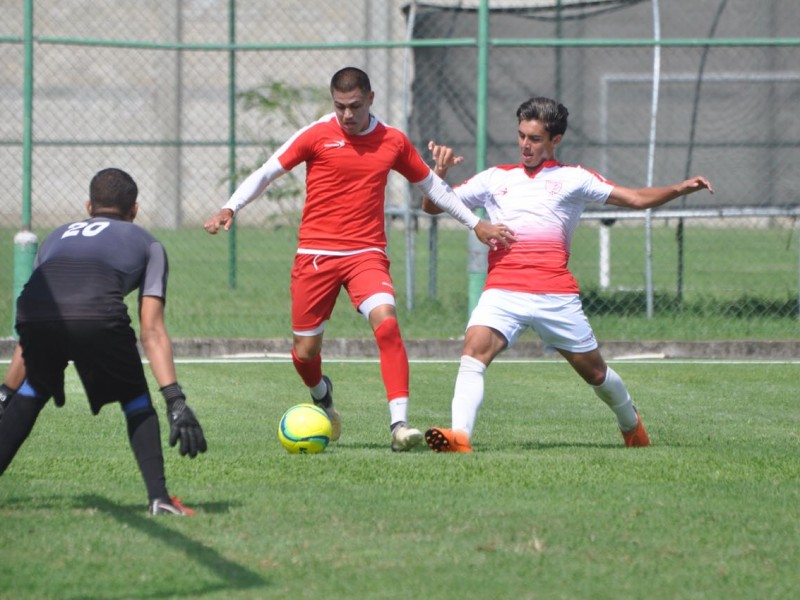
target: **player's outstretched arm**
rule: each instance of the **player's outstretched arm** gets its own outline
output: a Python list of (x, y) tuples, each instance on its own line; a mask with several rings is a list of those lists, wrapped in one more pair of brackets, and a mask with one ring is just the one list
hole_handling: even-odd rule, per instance
[(235, 214), (243, 207), (250, 203), (263, 194), (271, 182), (288, 172), (281, 165), (276, 152), (259, 168), (246, 177), (237, 188), (221, 210), (205, 222), (204, 229), (211, 234), (216, 234), (221, 228), (228, 232), (233, 224)]
[[(508, 227), (502, 223), (494, 224), (486, 220), (478, 219), (472, 227), (477, 238), (492, 249), (496, 249), (498, 243), (508, 247), (516, 238)], [(463, 162), (463, 156), (456, 155), (452, 148), (444, 145), (437, 144), (432, 140), (427, 144), (434, 163), (433, 169), (434, 183), (431, 190), (436, 190), (436, 179), (442, 181), (450, 168)], [(423, 194), (422, 205), (423, 211), (429, 214), (439, 214), (446, 211), (452, 215), (458, 217), (448, 206), (449, 198), (452, 194), (440, 194), (439, 202), (433, 200), (430, 194)], [(465, 209), (458, 199), (458, 204)]]
[(657, 207), (679, 197), (687, 195), (706, 189), (713, 194), (713, 189), (709, 181), (705, 177), (695, 176), (673, 186), (653, 187), (640, 188), (636, 189), (619, 186), (614, 187), (607, 201), (611, 205), (635, 209), (644, 209)]
[(208, 219), (204, 225), (204, 229), (209, 233), (213, 235), (217, 233), (221, 228), (229, 232), (234, 220), (234, 214), (231, 209), (223, 208), (219, 212)]
[(446, 212), (463, 224), (473, 230), (480, 241), (495, 250), (499, 242), (507, 247), (516, 239), (513, 233), (505, 224), (499, 223), (495, 224), (480, 218), (467, 208), (443, 180), (432, 171), (427, 178), (415, 185), (423, 192), (423, 209), (430, 214), (437, 214), (441, 212)]

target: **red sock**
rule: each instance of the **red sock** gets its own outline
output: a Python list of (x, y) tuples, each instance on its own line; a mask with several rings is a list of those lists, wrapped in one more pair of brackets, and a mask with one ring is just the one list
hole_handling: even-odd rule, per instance
[(294, 366), (297, 372), (307, 387), (313, 387), (319, 384), (322, 379), (321, 354), (318, 354), (310, 360), (306, 361), (301, 360), (297, 355), (293, 347), (291, 353)]
[(390, 317), (385, 320), (375, 329), (374, 333), (379, 351), (381, 372), (387, 395), (388, 401), (401, 397), (409, 397), (409, 367), (407, 355), (396, 318)]

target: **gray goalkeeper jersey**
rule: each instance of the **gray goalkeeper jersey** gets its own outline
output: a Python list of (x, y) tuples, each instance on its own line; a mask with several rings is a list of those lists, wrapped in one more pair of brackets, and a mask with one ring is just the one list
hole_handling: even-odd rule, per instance
[(130, 320), (124, 299), (131, 291), (139, 289), (139, 297), (146, 295), (166, 299), (168, 264), (166, 253), (162, 245), (153, 235), (133, 223), (105, 215), (61, 226), (51, 233), (42, 244), (36, 257), (32, 274), (22, 291), (17, 302), (17, 321), (21, 323), (37, 321), (88, 320)]

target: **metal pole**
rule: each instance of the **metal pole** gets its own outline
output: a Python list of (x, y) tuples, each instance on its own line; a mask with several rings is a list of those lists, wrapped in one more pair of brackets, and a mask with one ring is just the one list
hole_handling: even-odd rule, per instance
[[(561, 46), (557, 46), (555, 49), (555, 98), (560, 101), (562, 97), (562, 60), (563, 50)], [(555, 34), (556, 39), (562, 39), (563, 35), (562, 8), (562, 0), (556, 0), (556, 11)]]
[(11, 334), (16, 337), (14, 324), (16, 320), (16, 300), (30, 276), (38, 246), (38, 237), (31, 231), (32, 223), (32, 164), (33, 80), (33, 0), (25, 0), (24, 13), (24, 41), (23, 110), (23, 190), (21, 220), (21, 229), (14, 237), (14, 268)]
[(24, 53), (23, 107), (23, 183), (22, 228), (30, 230), (32, 222), (31, 193), (32, 189), (32, 144), (33, 100), (33, 0), (25, 0), (24, 25), (24, 39), (23, 43)]
[[(489, 28), (489, 15), (488, 0), (481, 0), (478, 15), (478, 35), (477, 42), (478, 46), (477, 77), (478, 78), (476, 116), (476, 171), (480, 172), (485, 169), (486, 157), (486, 148), (488, 81), (487, 70), (488, 66)], [(476, 305), (485, 282), (488, 257), (488, 249), (473, 234), (468, 237), (468, 309), (469, 313)], [(483, 217), (483, 211), (478, 211)]]
[(436, 298), (438, 282), (438, 268), (437, 264), (438, 250), (438, 219), (432, 216), (429, 220), (429, 237), (428, 241), (429, 263), (428, 297), (432, 299)]
[[(404, 223), (405, 237), (406, 285), (406, 307), (408, 311), (412, 311), (414, 307), (416, 270), (415, 233), (416, 221), (411, 219), (411, 213), (413, 206), (412, 187), (407, 182), (404, 187), (405, 191)], [(410, 84), (410, 68), (412, 48), (408, 45), (403, 52), (402, 89), (403, 131), (408, 131), (408, 121), (410, 101), (409, 96)], [(405, 40), (409, 41), (413, 39), (413, 32), (416, 15), (416, 0), (412, 0), (410, 6)]]
[(602, 222), (599, 227), (599, 285), (602, 290), (607, 290), (610, 286), (610, 265), (611, 261), (610, 252), (610, 226)]
[[(695, 143), (701, 88), (710, 47), (706, 46), (702, 53), (695, 83), (690, 130), (687, 152), (687, 158), (684, 173), (684, 179), (688, 179), (691, 175), (693, 154)], [(683, 299), (685, 264), (685, 220), (681, 217), (678, 221), (676, 230), (677, 258), (676, 300), (679, 307), (683, 307)], [(728, 0), (721, 0), (707, 37), (713, 38)], [(681, 208), (685, 208), (688, 202), (685, 195), (680, 202)], [(767, 139), (776, 139), (770, 135)], [(767, 180), (772, 183), (772, 177)]]
[[(228, 144), (229, 166), (229, 193), (232, 194), (235, 190), (237, 183), (236, 126), (236, 50), (234, 46), (236, 42), (236, 0), (229, 0), (229, 43), (231, 47), (229, 54), (229, 136)], [(237, 286), (237, 226), (235, 220), (229, 232), (229, 287), (234, 290)]]

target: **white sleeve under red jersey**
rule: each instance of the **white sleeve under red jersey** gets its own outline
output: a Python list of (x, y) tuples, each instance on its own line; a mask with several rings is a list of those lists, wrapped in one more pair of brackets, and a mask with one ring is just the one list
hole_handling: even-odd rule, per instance
[(587, 203), (605, 203), (615, 185), (599, 175), (582, 167), (563, 165), (555, 161), (545, 161), (537, 171), (529, 174), (522, 165), (497, 166), (481, 172), (454, 189), (466, 206), (472, 209), (483, 207), (492, 223), (505, 223), (515, 234), (518, 240), (507, 249), (503, 247), (489, 252), (487, 277), (485, 288), (495, 288), (532, 293), (579, 293), (578, 284), (568, 269), (571, 239)]
[(347, 135), (339, 125), (334, 112), (296, 132), (261, 168), (246, 179), (225, 206), (235, 212), (264, 192), (270, 182), (302, 163), (306, 163), (306, 196), (299, 232), (298, 249), (335, 253), (356, 251), (372, 248), (384, 249), (386, 245), (384, 217), (385, 193), (389, 171), (397, 171), (412, 183), (418, 183), (429, 175), (430, 169), (405, 134), (372, 117), (368, 129), (360, 135)]

